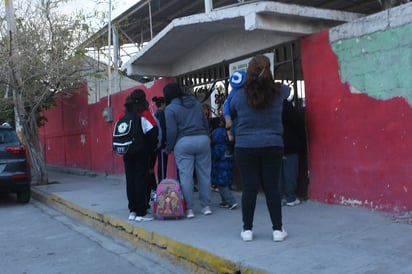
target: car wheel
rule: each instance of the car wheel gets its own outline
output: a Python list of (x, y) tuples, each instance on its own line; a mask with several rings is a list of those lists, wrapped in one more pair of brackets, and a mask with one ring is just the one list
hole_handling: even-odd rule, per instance
[(26, 191), (18, 192), (17, 194), (17, 198), (18, 202), (23, 203), (28, 203), (30, 200), (31, 195), (31, 191), (29, 190), (24, 190)]

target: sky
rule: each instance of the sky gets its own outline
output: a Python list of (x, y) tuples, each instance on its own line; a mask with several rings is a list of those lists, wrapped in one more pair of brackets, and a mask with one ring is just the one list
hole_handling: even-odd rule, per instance
[[(82, 10), (85, 14), (92, 13), (96, 10), (103, 12), (108, 12), (109, 4), (109, 0), (68, 0), (66, 4), (62, 5), (60, 9), (64, 12), (70, 13), (75, 11)], [(112, 20), (128, 9), (135, 4), (141, 0), (111, 0), (111, 4), (113, 8), (111, 11), (111, 16)]]
[[(90, 15), (95, 18), (97, 16), (92, 16), (96, 11), (108, 14), (109, 2), (110, 1), (112, 8), (111, 12), (111, 16), (112, 20), (140, 1), (141, 0), (66, 0), (68, 3), (60, 3), (59, 10), (63, 13), (70, 15), (77, 11), (81, 11), (85, 16)], [(109, 23), (107, 18), (103, 20), (99, 19), (89, 21), (92, 25), (92, 31), (97, 31), (104, 27)], [(11, 0), (8, 4), (12, 4), (15, 9), (21, 4), (28, 0)], [(1, 5), (0, 10), (1, 13), (5, 12), (5, 0), (0, 0)], [(125, 49), (126, 52), (133, 53), (137, 51), (137, 49), (131, 46), (130, 49)], [(127, 60), (130, 56), (126, 55), (121, 57), (123, 61)]]
[[(108, 13), (109, 4), (109, 0), (67, 0), (68, 3), (60, 7), (61, 11), (69, 14), (76, 11), (82, 11), (83, 14), (88, 15), (88, 12), (92, 14), (96, 11)], [(140, 1), (141, 0), (111, 0), (111, 6), (112, 4), (111, 16), (112, 20)], [(103, 27), (107, 26), (108, 21), (104, 22), (100, 22), (97, 19), (96, 22), (91, 22), (94, 27), (94, 31), (97, 31)], [(126, 52), (131, 53), (138, 51), (134, 46), (130, 46), (125, 48), (122, 52)], [(127, 61), (131, 57), (127, 54), (121, 54), (120, 58), (121, 58), (123, 62)], [(104, 60), (101, 62), (105, 62)]]
[[(67, 10), (68, 12), (81, 9), (85, 11), (92, 10), (96, 7), (101, 11), (107, 11), (109, 4), (109, 0), (67, 0), (67, 4), (62, 5), (62, 10)], [(114, 8), (112, 11), (112, 19), (119, 15), (138, 2), (140, 0), (111, 0), (111, 4)]]
[[(82, 11), (82, 14), (89, 15), (93, 15), (96, 10), (101, 13), (105, 13), (108, 14), (109, 2), (110, 1), (112, 6), (111, 15), (112, 20), (140, 1), (140, 0), (66, 0), (66, 3), (60, 3), (59, 9), (60, 11), (69, 15), (76, 11)], [(24, 3), (28, 0), (8, 0), (14, 5), (12, 6), (16, 9), (20, 4)], [(1, 5), (0, 12), (4, 12), (5, 0), (0, 0)], [(101, 21), (99, 27), (101, 27), (104, 25)], [(109, 22), (105, 22), (106, 25)]]

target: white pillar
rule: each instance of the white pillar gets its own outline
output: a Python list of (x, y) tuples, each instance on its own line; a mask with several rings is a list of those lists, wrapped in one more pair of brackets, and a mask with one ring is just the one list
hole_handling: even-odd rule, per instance
[(108, 13), (108, 56), (108, 83), (109, 81), (108, 90), (108, 107), (112, 106), (111, 105), (111, 97), (110, 99), (111, 94), (112, 86), (111, 88), (112, 83), (111, 66), (111, 41), (111, 17), (111, 1), (109, 0), (108, 6), (109, 4)]
[(213, 1), (211, 0), (204, 0), (205, 6), (205, 13), (208, 13), (212, 11), (213, 9)]
[[(15, 76), (18, 83), (18, 87), (16, 88), (22, 89), (23, 84), (21, 76), (19, 67), (16, 65), (17, 47), (15, 36), (17, 35), (16, 26), (15, 16), (14, 12), (13, 1), (11, 0), (6, 0), (5, 2), (6, 14), (7, 26), (9, 34), (9, 38), (12, 58), (11, 57), (12, 70), (14, 70)], [(14, 104), (15, 124), (16, 131), (18, 136), (23, 143), (24, 140), (22, 134), (23, 126), (22, 128), (21, 117), (25, 113), (20, 98), (21, 94), (17, 94), (18, 92), (14, 86), (13, 88), (13, 100)], [(9, 78), (11, 80), (14, 78), (10, 75)]]

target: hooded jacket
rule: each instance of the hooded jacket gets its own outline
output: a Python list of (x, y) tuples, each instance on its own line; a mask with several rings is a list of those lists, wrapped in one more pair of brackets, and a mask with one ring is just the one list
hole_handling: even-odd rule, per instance
[(287, 98), (290, 94), (291, 89), (287, 85), (282, 85), (281, 89), (281, 93), (274, 101), (271, 107), (262, 111), (257, 111), (250, 106), (247, 102), (246, 94), (243, 88), (238, 90), (234, 96), (230, 104), (230, 111), (233, 120), (238, 119), (237, 123), (235, 125), (235, 139), (236, 137), (235, 147), (240, 148), (251, 148), (276, 146), (283, 147), (283, 127), (281, 117), (282, 119), (283, 100)]
[(175, 145), (179, 139), (186, 136), (203, 135), (208, 136), (209, 129), (208, 128), (208, 122), (204, 114), (201, 104), (192, 96), (185, 95), (180, 97), (175, 98), (167, 105), (165, 110), (167, 142), (166, 147), (167, 152), (173, 151)]

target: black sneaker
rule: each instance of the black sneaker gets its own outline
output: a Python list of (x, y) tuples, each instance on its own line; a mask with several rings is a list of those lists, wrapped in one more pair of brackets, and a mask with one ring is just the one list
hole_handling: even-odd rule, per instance
[(228, 208), (232, 207), (228, 204), (222, 202), (222, 203), (219, 204), (219, 207), (222, 208)]

